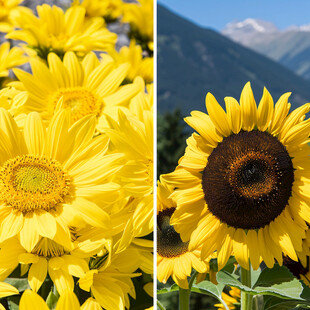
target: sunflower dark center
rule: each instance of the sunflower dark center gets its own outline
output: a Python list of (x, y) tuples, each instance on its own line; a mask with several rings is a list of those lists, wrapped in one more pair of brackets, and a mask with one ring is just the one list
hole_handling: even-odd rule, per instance
[(273, 221), (284, 209), (288, 202), (292, 190), (292, 186), (294, 179), (294, 171), (291, 159), (286, 149), (277, 138), (266, 132), (255, 130), (250, 132), (240, 131), (242, 132), (224, 138), (213, 151), (209, 157), (207, 165), (203, 171), (202, 184), (206, 202), (210, 211), (223, 222), (236, 228), (249, 229), (261, 228)]
[(188, 251), (188, 242), (183, 242), (180, 237), (179, 233), (176, 232), (173, 226), (170, 225), (170, 219), (176, 208), (169, 208), (159, 212), (157, 216), (157, 252), (160, 256), (170, 258), (180, 256)]

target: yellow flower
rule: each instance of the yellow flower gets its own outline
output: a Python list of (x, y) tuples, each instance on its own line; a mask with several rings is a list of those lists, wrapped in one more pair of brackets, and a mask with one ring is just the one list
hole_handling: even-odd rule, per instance
[(309, 110), (310, 104), (305, 104), (288, 115), (290, 107), (288, 100), (290, 93), (283, 94), (274, 107), (272, 97), (265, 88), (258, 109), (250, 86), (248, 82), (241, 93), (240, 106), (234, 98), (225, 97), (226, 113), (209, 92), (206, 97), (206, 105), (209, 115), (198, 111), (192, 111), (191, 116), (184, 120), (197, 131), (188, 139), (185, 154), (179, 161), (179, 165), (173, 173), (164, 176), (166, 181), (177, 189), (173, 195), (178, 206), (172, 217), (172, 224), (185, 240), (190, 240), (189, 249), (202, 245), (202, 258), (217, 250), (219, 270), (224, 267), (229, 257), (233, 255), (243, 268), (248, 269), (250, 261), (254, 269), (258, 268), (262, 259), (270, 269), (274, 264), (274, 258), (282, 265), (282, 253), (297, 261), (296, 251), (302, 251), (302, 239), (305, 238), (306, 222), (310, 222), (309, 195), (309, 143), (310, 120), (305, 120), (305, 115)]
[[(25, 290), (22, 296), (20, 301), (19, 308), (21, 310), (31, 310), (36, 309), (45, 310), (49, 310), (49, 308), (45, 302), (42, 297), (35, 293), (34, 291), (28, 289), (26, 290)], [(66, 309), (75, 310), (79, 310), (80, 308), (79, 302), (76, 296), (73, 292), (69, 291), (66, 291), (59, 299), (56, 306), (55, 310), (68, 310)]]
[(0, 4), (0, 32), (4, 32), (5, 33), (10, 31), (13, 30), (14, 26), (16, 26), (15, 17), (16, 14), (28, 14), (32, 11), (30, 9), (23, 6), (19, 6), (19, 4), (24, 1), (22, 0), (2, 0)]
[(0, 298), (1, 298), (17, 294), (19, 294), (18, 288), (17, 290), (14, 286), (13, 286), (9, 284), (4, 282), (0, 282)]
[(13, 70), (20, 82), (12, 83), (15, 87), (27, 91), (29, 95), (29, 99), (24, 106), (24, 112), (36, 111), (40, 113), (44, 120), (50, 120), (53, 115), (61, 98), (64, 108), (70, 108), (73, 121), (80, 120), (84, 115), (95, 114), (99, 123), (96, 129), (100, 129), (105, 123), (105, 118), (104, 113), (110, 113), (120, 107), (128, 105), (130, 99), (138, 93), (143, 85), (139, 82), (122, 86), (120, 86), (127, 74), (128, 65), (123, 64), (114, 69), (112, 61), (106, 62), (100, 62), (94, 53), (89, 53), (81, 62), (73, 52), (69, 52), (65, 54), (63, 61), (54, 53), (48, 54), (48, 66), (38, 59), (32, 59), (30, 62), (33, 74), (28, 73), (18, 69)]
[(153, 82), (153, 57), (143, 57), (143, 52), (141, 46), (136, 44), (135, 40), (131, 40), (130, 45), (122, 47), (118, 53), (115, 49), (108, 50), (108, 54), (100, 55), (103, 57), (108, 57), (106, 58), (112, 57), (116, 64), (129, 63), (130, 65), (126, 78), (129, 82), (134, 80), (135, 77), (140, 76), (144, 79), (145, 83), (149, 83)]
[(80, 0), (74, 0), (73, 5), (80, 5), (85, 8), (87, 17), (104, 17), (107, 23), (115, 20), (121, 16), (122, 12), (122, 8), (123, 4), (122, 0), (82, 0), (80, 4)]
[(31, 113), (27, 116), (23, 130), (19, 129), (9, 113), (3, 109), (0, 109), (0, 215), (1, 222), (0, 233), (0, 242), (19, 235), (21, 245), (29, 252), (33, 250), (41, 236), (55, 241), (67, 248), (71, 248), (70, 226), (78, 227), (88, 224), (95, 227), (110, 229), (110, 219), (108, 213), (101, 208), (114, 199), (118, 199), (120, 186), (110, 181), (112, 175), (121, 168), (119, 162), (123, 155), (117, 154), (106, 155), (109, 139), (104, 136), (93, 137), (95, 129), (95, 118), (89, 116), (82, 119), (71, 126), (68, 111), (59, 112), (52, 119), (48, 128), (46, 129), (37, 113)]
[[(230, 310), (236, 309), (240, 309), (240, 298), (241, 300), (240, 293), (240, 289), (234, 287), (233, 286), (227, 295), (225, 292), (222, 292), (222, 298), (228, 307), (228, 309), (232, 309)], [(215, 304), (214, 306), (218, 308), (218, 309), (222, 309), (225, 310), (226, 308), (221, 304)]]
[(8, 42), (4, 42), (0, 47), (0, 77), (7, 77), (9, 74), (9, 69), (11, 69), (15, 67), (23, 64), (27, 62), (28, 58), (24, 55), (24, 53), (22, 49), (18, 47), (14, 47), (10, 50), (10, 43)]
[(189, 277), (193, 268), (200, 273), (204, 273), (209, 271), (209, 266), (200, 260), (200, 249), (195, 249), (189, 250), (188, 246), (189, 242), (183, 242), (179, 234), (175, 231), (173, 226), (170, 223), (170, 219), (176, 209), (176, 203), (169, 197), (173, 191), (173, 187), (166, 184), (162, 180), (158, 182), (157, 211), (157, 277), (160, 282), (166, 283), (169, 277), (171, 276), (177, 285), (184, 289), (188, 289), (188, 282), (187, 277)]
[(111, 118), (113, 117), (108, 117), (108, 121), (111, 129), (106, 129), (105, 132), (110, 138), (114, 148), (119, 152), (124, 154), (124, 156), (127, 160), (126, 164), (118, 174), (120, 181), (123, 185), (123, 189), (130, 195), (134, 197), (145, 197), (153, 193), (153, 114), (151, 111), (145, 110), (139, 114), (140, 118), (132, 113), (126, 113), (120, 109), (117, 122)]
[(128, 3), (124, 4), (123, 22), (129, 22), (131, 27), (129, 35), (131, 38), (135, 38), (140, 45), (142, 46), (143, 50), (148, 50), (153, 51), (153, 0), (139, 0), (138, 3)]
[(74, 6), (70, 8), (64, 13), (62, 9), (56, 6), (43, 5), (37, 6), (38, 18), (31, 11), (18, 14), (15, 19), (21, 29), (10, 32), (6, 37), (12, 39), (25, 41), (29, 47), (33, 48), (41, 58), (46, 59), (49, 52), (54, 52), (62, 57), (66, 51), (74, 51), (80, 55), (84, 55), (93, 50), (105, 50), (115, 44), (117, 38), (116, 34), (109, 32), (105, 26), (102, 18), (95, 18), (85, 19), (86, 10), (80, 6)]
[(112, 255), (111, 263), (105, 264), (101, 267), (89, 271), (79, 281), (80, 288), (86, 291), (91, 291), (93, 298), (94, 296), (95, 301), (92, 299), (87, 301), (87, 304), (83, 307), (90, 307), (90, 304), (94, 306), (95, 310), (98, 306), (98, 303), (106, 310), (122, 309), (129, 308), (129, 299), (128, 294), (135, 298), (135, 290), (131, 278), (142, 274), (136, 273), (132, 273), (140, 266), (140, 260), (139, 253), (136, 249), (130, 248), (118, 254)]
[(22, 112), (23, 107), (28, 98), (27, 93), (24, 91), (20, 92), (22, 91), (17, 90), (14, 88), (7, 87), (0, 90), (0, 107), (5, 109), (8, 110), (15, 120), (18, 123), (19, 127), (23, 125), (26, 115), (23, 115)]

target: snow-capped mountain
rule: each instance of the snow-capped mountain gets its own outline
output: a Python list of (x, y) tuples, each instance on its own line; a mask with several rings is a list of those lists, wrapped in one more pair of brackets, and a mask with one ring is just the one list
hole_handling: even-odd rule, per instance
[(234, 21), (226, 25), (226, 26), (221, 33), (229, 38), (270, 58), (277, 61), (291, 69), (296, 73), (310, 80), (310, 24), (303, 25), (299, 26), (293, 25), (283, 30), (279, 30), (273, 23), (256, 19), (248, 18), (243, 21)]

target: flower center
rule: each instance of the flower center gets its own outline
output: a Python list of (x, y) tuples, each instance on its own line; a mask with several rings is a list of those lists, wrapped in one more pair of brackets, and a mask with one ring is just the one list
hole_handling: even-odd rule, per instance
[(57, 205), (56, 204), (64, 201), (64, 197), (68, 194), (70, 182), (68, 177), (63, 170), (59, 162), (43, 157), (28, 155), (21, 156), (18, 156), (5, 162), (0, 171), (0, 200), (6, 204), (11, 206), (15, 209), (25, 213), (34, 211), (35, 210), (41, 210), (48, 211)]
[(180, 256), (188, 251), (188, 242), (183, 242), (180, 237), (180, 234), (175, 231), (174, 227), (170, 225), (170, 219), (176, 208), (169, 208), (159, 212), (157, 216), (157, 252), (160, 256), (170, 258)]
[(236, 228), (251, 229), (261, 228), (273, 221), (283, 210), (287, 204), (290, 196), (294, 179), (294, 171), (291, 159), (286, 149), (277, 138), (265, 132), (256, 130), (249, 132), (243, 131), (237, 134), (224, 138), (213, 151), (209, 157), (207, 165), (203, 171), (202, 184), (206, 202), (210, 211), (223, 222)]
[(97, 95), (86, 89), (82, 87), (75, 87), (71, 88), (61, 88), (49, 98), (49, 102), (50, 112), (53, 113), (56, 106), (61, 98), (63, 98), (64, 108), (70, 108), (72, 113), (72, 119), (74, 122), (80, 119), (86, 115), (93, 114), (99, 116), (101, 112), (103, 103), (101, 99)]
[(32, 254), (35, 254), (42, 257), (47, 258), (59, 257), (64, 255), (68, 253), (64, 250), (64, 247), (58, 244), (54, 241), (50, 239), (46, 238), (41, 238), (32, 251)]

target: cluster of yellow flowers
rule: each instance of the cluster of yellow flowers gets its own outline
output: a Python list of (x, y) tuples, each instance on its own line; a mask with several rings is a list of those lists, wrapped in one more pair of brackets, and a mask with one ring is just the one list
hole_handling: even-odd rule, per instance
[(275, 263), (287, 266), (296, 277), (309, 286), (310, 229), (310, 174), (309, 145), (310, 119), (305, 118), (310, 109), (310, 102), (290, 112), (289, 93), (283, 94), (275, 105), (271, 96), (265, 87), (258, 107), (249, 82), (241, 92), (240, 103), (232, 97), (225, 97), (226, 112), (209, 92), (206, 97), (206, 107), (208, 114), (195, 110), (185, 120), (196, 132), (188, 138), (185, 153), (179, 160), (178, 165), (174, 171), (161, 176), (158, 186), (158, 237), (157, 252), (159, 281), (165, 283), (170, 276), (181, 288), (188, 289), (188, 280), (193, 268), (200, 273), (208, 273), (210, 269), (209, 262), (213, 257), (219, 271), (224, 268), (230, 257), (234, 257), (235, 261), (243, 270), (258, 269), (263, 261), (268, 268), (273, 268)]
[[(144, 288), (148, 294), (152, 295), (152, 257), (153, 243), (149, 236), (153, 229), (153, 52), (153, 0), (148, 0), (127, 4), (120, 0), (74, 1), (66, 11), (59, 7), (45, 4), (36, 7), (37, 15), (27, 8), (20, 5), (21, 0), (5, 0), (1, 2), (0, 29), (10, 41), (2, 44), (0, 48), (1, 69), (0, 118), (0, 282), (0, 297), (21, 294), (19, 309), (32, 309), (34, 303), (39, 310), (57, 305), (57, 309), (124, 309), (130, 306), (129, 296), (135, 298), (135, 288), (131, 279), (143, 275)], [(131, 43), (117, 51), (115, 46), (118, 36), (108, 30), (107, 25), (111, 21), (121, 23), (129, 23)], [(12, 275), (28, 279), (28, 289), (19, 290), (9, 285)], [(16, 67), (26, 63), (30, 63), (31, 73)], [(11, 68), (16, 78), (8, 78)], [(10, 49), (10, 42), (16, 46)]]

